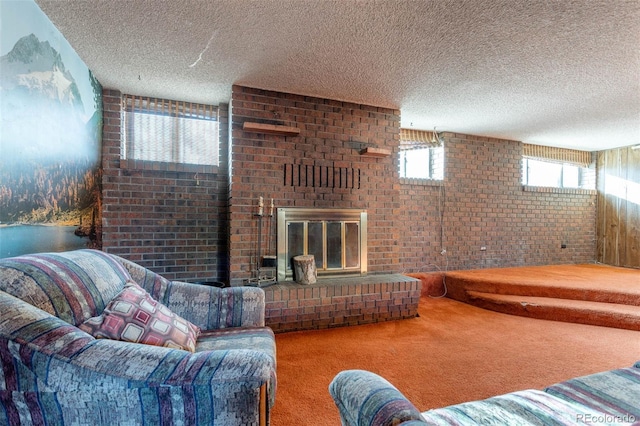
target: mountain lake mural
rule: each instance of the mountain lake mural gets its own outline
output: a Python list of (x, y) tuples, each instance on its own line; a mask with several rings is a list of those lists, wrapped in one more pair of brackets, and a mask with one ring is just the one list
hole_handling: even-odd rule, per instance
[(87, 247), (101, 248), (101, 172), (102, 90), (99, 83), (61, 34), (33, 1), (2, 2), (0, 23), (0, 257), (9, 257), (27, 253), (68, 250)]

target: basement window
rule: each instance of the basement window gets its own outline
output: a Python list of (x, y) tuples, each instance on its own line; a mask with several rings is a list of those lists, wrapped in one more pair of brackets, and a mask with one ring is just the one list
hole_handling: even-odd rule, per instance
[(159, 99), (129, 95), (124, 95), (122, 104), (123, 118), (123, 130), (121, 152), (122, 159), (156, 163), (166, 163), (211, 166), (219, 166), (219, 131), (218, 108), (214, 106), (177, 101)]
[(522, 167), (522, 184), (526, 186), (564, 188), (595, 189), (595, 168), (583, 167), (568, 163), (563, 163), (523, 158)]
[(595, 189), (596, 174), (595, 169), (595, 163), (592, 152), (529, 144), (523, 144), (522, 171), (522, 185), (532, 187), (545, 187), (567, 189), (582, 189), (591, 190)]
[(400, 178), (430, 180), (443, 180), (444, 176), (444, 150), (442, 142), (442, 137), (435, 132), (409, 129), (401, 129), (400, 135), (399, 170)]
[(443, 147), (419, 147), (400, 151), (400, 178), (443, 180), (443, 163), (444, 153)]

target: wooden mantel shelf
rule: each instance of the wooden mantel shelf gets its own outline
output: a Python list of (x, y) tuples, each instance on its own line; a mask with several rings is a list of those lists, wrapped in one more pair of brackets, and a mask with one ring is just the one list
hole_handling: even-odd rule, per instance
[(360, 155), (366, 156), (377, 157), (387, 157), (391, 155), (391, 150), (380, 148), (369, 147), (365, 148), (360, 151)]
[(292, 136), (298, 135), (301, 132), (299, 128), (281, 125), (276, 125), (260, 123), (252, 122), (243, 122), (243, 129), (244, 131), (260, 133), (277, 134), (279, 135)]

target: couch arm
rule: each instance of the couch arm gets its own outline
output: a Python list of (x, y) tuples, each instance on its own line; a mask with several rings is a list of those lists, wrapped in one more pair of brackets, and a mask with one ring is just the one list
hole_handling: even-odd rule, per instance
[(165, 305), (174, 312), (198, 326), (204, 330), (209, 330), (232, 327), (261, 327), (265, 325), (265, 314), (264, 291), (256, 287), (238, 287), (222, 288), (169, 280), (135, 263), (115, 255), (110, 255), (122, 264), (129, 273), (132, 279), (148, 291), (152, 297)]
[(361, 426), (422, 425), (426, 424), (417, 408), (400, 393), (396, 388), (383, 378), (373, 373), (362, 370), (345, 370), (336, 375), (330, 384), (329, 391), (339, 411), (343, 426)]
[(265, 323), (265, 295), (262, 289), (249, 286), (220, 288), (189, 283), (173, 281), (169, 283), (163, 297), (159, 301), (164, 304), (175, 313), (190, 321), (204, 330), (209, 330), (233, 327), (263, 327)]

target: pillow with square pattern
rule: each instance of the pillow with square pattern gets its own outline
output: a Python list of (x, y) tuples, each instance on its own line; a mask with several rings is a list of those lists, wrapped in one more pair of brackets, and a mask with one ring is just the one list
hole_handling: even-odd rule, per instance
[(122, 291), (110, 301), (101, 315), (87, 320), (78, 327), (96, 338), (104, 338), (181, 349), (194, 352), (197, 338), (200, 332), (200, 328), (172, 312), (164, 305), (156, 301), (141, 287), (133, 281), (128, 281)]

